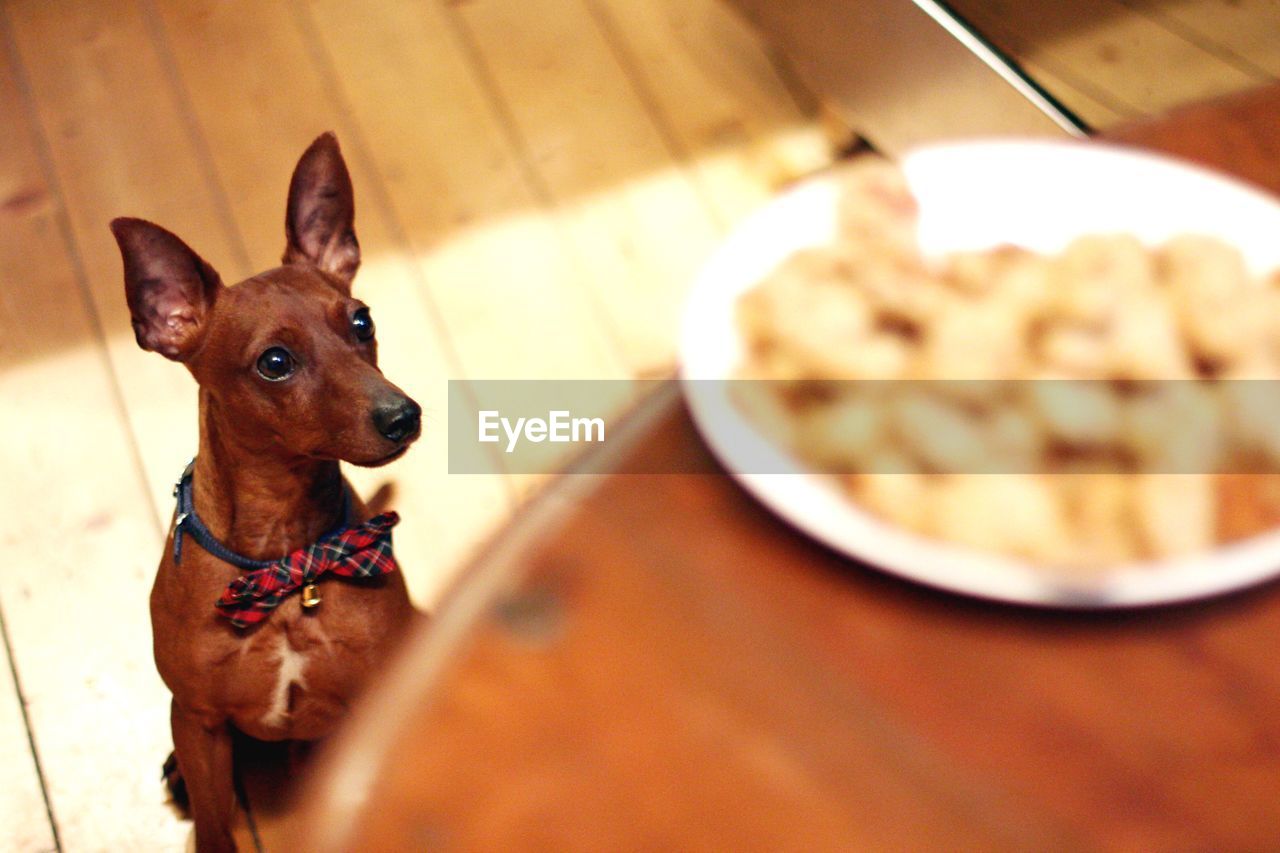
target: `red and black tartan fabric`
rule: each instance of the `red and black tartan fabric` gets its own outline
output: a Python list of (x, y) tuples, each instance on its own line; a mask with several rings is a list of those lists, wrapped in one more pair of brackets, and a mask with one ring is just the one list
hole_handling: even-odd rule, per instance
[(362, 579), (376, 577), (396, 571), (398, 567), (392, 553), (391, 528), (400, 521), (397, 512), (386, 512), (360, 525), (326, 536), (309, 546), (297, 550), (267, 567), (251, 571), (231, 583), (216, 604), (217, 610), (239, 628), (260, 624), (289, 595), (328, 573), (342, 577)]

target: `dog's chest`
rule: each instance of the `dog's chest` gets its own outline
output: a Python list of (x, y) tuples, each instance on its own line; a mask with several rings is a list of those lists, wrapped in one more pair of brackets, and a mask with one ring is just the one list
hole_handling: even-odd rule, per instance
[(296, 726), (297, 719), (316, 688), (324, 686), (329, 644), (324, 632), (317, 626), (311, 626), (301, 638), (297, 632), (274, 626), (274, 630), (263, 631), (241, 650), (242, 667), (254, 683), (252, 711), (246, 715), (247, 727), (271, 737), (289, 737)]
[(323, 603), (317, 608), (303, 609), (299, 595), (288, 596), (261, 626), (242, 639), (241, 644), (221, 666), (231, 665), (217, 681), (223, 688), (221, 706), (230, 709), (234, 724), (248, 735), (264, 740), (311, 739), (328, 735), (379, 660), (383, 659), (393, 634), (384, 627), (396, 620), (365, 600), (366, 590), (337, 583), (322, 584)]
[(275, 674), (269, 697), (267, 709), (261, 718), (261, 724), (268, 729), (281, 729), (286, 727), (301, 692), (306, 690), (307, 654), (294, 648), (284, 632), (276, 634), (274, 652)]

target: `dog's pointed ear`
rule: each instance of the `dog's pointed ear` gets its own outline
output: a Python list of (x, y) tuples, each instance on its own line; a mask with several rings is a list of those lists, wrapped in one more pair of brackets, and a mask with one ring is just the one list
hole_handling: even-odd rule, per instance
[(360, 262), (360, 251), (354, 228), (354, 197), (351, 179), (335, 135), (329, 131), (316, 139), (300, 158), (291, 179), (286, 214), (286, 246), (283, 263), (309, 263), (336, 276), (350, 286)]
[(122, 254), (126, 295), (137, 343), (144, 349), (155, 351), (175, 361), (185, 361), (196, 349), (204, 333), (209, 310), (213, 305), (222, 286), (218, 273), (179, 238), (162, 227), (141, 219), (117, 218), (109, 224)]

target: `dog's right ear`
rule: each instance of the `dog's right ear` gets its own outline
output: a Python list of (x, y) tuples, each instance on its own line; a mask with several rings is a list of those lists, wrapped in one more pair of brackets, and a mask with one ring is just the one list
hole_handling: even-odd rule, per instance
[(185, 361), (197, 348), (204, 331), (208, 314), (221, 287), (221, 281), (216, 271), (174, 234), (150, 222), (133, 218), (116, 218), (110, 226), (122, 254), (126, 294), (133, 329), (139, 346), (176, 361)]
[(286, 249), (281, 262), (287, 264), (303, 262), (311, 264), (337, 277), (349, 289), (360, 262), (360, 248), (354, 231), (354, 194), (350, 175), (335, 135), (330, 132), (317, 137), (299, 159), (290, 182), (286, 216)]

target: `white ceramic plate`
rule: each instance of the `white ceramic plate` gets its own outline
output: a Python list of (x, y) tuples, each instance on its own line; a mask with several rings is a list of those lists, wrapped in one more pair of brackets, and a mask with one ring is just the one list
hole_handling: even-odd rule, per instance
[[(1076, 236), (1089, 233), (1130, 233), (1153, 245), (1181, 233), (1211, 234), (1239, 247), (1255, 273), (1280, 267), (1280, 204), (1268, 196), (1232, 179), (1171, 159), (1101, 144), (1002, 140), (931, 146), (905, 156), (900, 163), (921, 208), (920, 237), (923, 250), (932, 255), (1009, 243), (1042, 252), (1057, 252)], [(1191, 557), (1120, 565), (1091, 578), (1064, 578), (1028, 562), (922, 537), (887, 523), (858, 508), (826, 478), (807, 472), (780, 449), (769, 444), (728, 400), (726, 382), (685, 382), (693, 419), (714, 452), (738, 480), (768, 507), (803, 531), (861, 562), (934, 587), (1008, 602), (1070, 608), (1124, 607), (1184, 601), (1238, 589), (1280, 575), (1280, 529)], [(743, 356), (734, 320), (735, 300), (797, 249), (831, 242), (835, 231), (836, 187), (830, 178), (817, 178), (793, 188), (736, 229), (706, 264), (695, 283), (684, 315), (680, 344), (682, 375), (685, 380), (731, 379)]]

